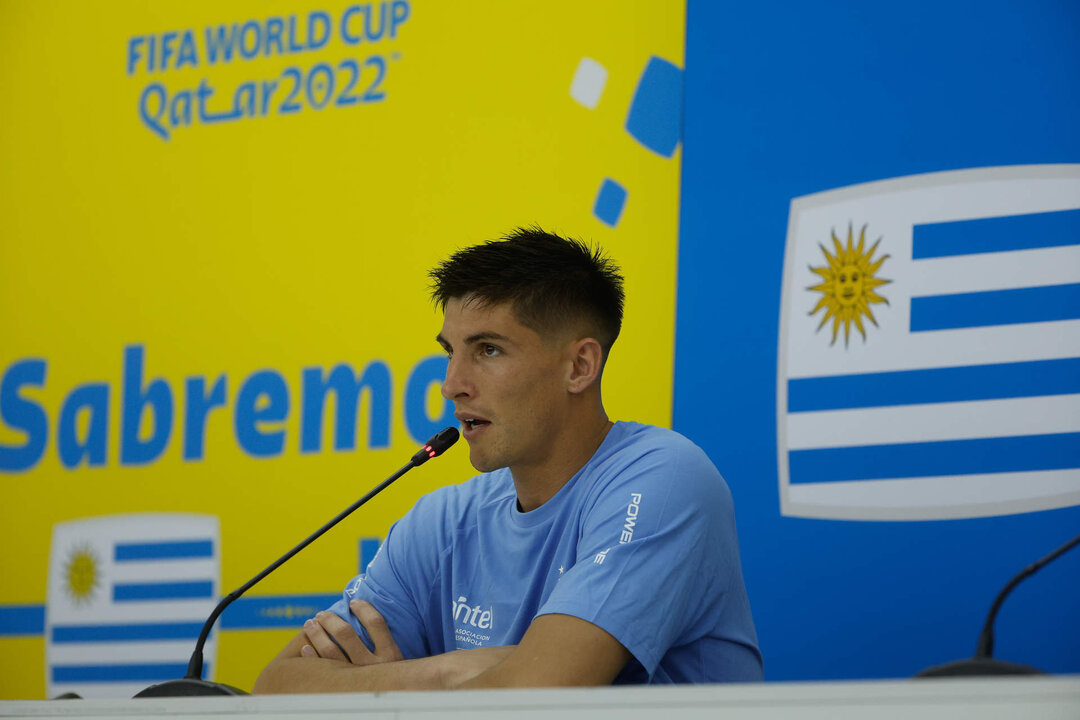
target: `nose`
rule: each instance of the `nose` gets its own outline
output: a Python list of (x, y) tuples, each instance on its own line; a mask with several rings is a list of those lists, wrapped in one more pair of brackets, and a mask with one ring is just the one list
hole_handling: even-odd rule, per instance
[(444, 398), (450, 400), (454, 400), (469, 397), (471, 393), (471, 387), (463, 367), (463, 363), (451, 357), (448, 362), (446, 374), (445, 378), (441, 386), (441, 392)]

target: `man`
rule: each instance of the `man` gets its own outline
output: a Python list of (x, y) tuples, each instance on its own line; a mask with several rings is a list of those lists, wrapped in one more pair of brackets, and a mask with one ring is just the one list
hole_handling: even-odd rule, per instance
[(600, 685), (616, 682), (701, 682), (761, 680), (763, 668), (741, 573), (730, 492), (703, 451), (673, 431), (608, 419), (601, 398), (601, 372), (622, 324), (623, 282), (615, 264), (583, 244), (534, 229), (463, 250), (432, 271), (433, 297), (446, 316), (437, 340), (450, 358), (441, 393), (454, 402), (473, 466), (484, 474), (425, 496), (392, 529), (365, 576), (352, 580), (338, 604), (313, 618), (260, 675), (255, 692), (299, 692), (478, 687)]

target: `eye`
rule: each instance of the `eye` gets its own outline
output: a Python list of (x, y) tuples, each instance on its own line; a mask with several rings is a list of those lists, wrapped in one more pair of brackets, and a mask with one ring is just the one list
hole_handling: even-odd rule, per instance
[(502, 352), (499, 348), (493, 345), (489, 344), (485, 344), (480, 347), (480, 351), (483, 356), (488, 357), (493, 357), (497, 356)]

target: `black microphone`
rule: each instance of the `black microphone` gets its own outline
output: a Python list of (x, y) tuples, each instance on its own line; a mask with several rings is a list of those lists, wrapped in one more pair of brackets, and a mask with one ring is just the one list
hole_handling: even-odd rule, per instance
[(1009, 593), (1023, 580), (1033, 574), (1044, 566), (1080, 543), (1080, 534), (1044, 557), (1028, 566), (1010, 580), (999, 593), (992, 605), (979, 638), (975, 655), (971, 658), (931, 667), (920, 672), (914, 677), (937, 677), (1045, 674), (1040, 670), (1024, 664), (1007, 662), (993, 658), (994, 633), (994, 624), (999, 610)]
[(447, 427), (434, 436), (413, 456), (411, 461), (413, 466), (418, 466), (440, 455), (459, 440), (459, 431), (454, 427)]
[(225, 596), (215, 608), (202, 628), (184, 678), (153, 685), (137, 693), (134, 697), (167, 697), (221, 695), (248, 695), (245, 691), (226, 684), (207, 681), (201, 678), (203, 667), (203, 647), (215, 622), (227, 606), (279, 567), (408, 471), (443, 453), (459, 439), (459, 431), (453, 427), (448, 427), (435, 435), (416, 453), (408, 463), (318, 530), (273, 563), (244, 585)]

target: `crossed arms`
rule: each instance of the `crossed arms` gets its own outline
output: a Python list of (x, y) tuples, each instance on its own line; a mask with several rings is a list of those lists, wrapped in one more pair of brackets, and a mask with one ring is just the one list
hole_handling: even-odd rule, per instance
[(254, 693), (297, 693), (474, 688), (609, 685), (632, 656), (621, 643), (601, 628), (577, 617), (560, 614), (543, 615), (534, 619), (518, 645), (459, 650), (424, 658), (404, 660), (382, 616), (369, 603), (353, 599), (349, 608), (370, 635), (375, 649), (370, 652), (349, 625), (334, 613), (322, 612), (309, 622), (263, 670), (255, 685)]

